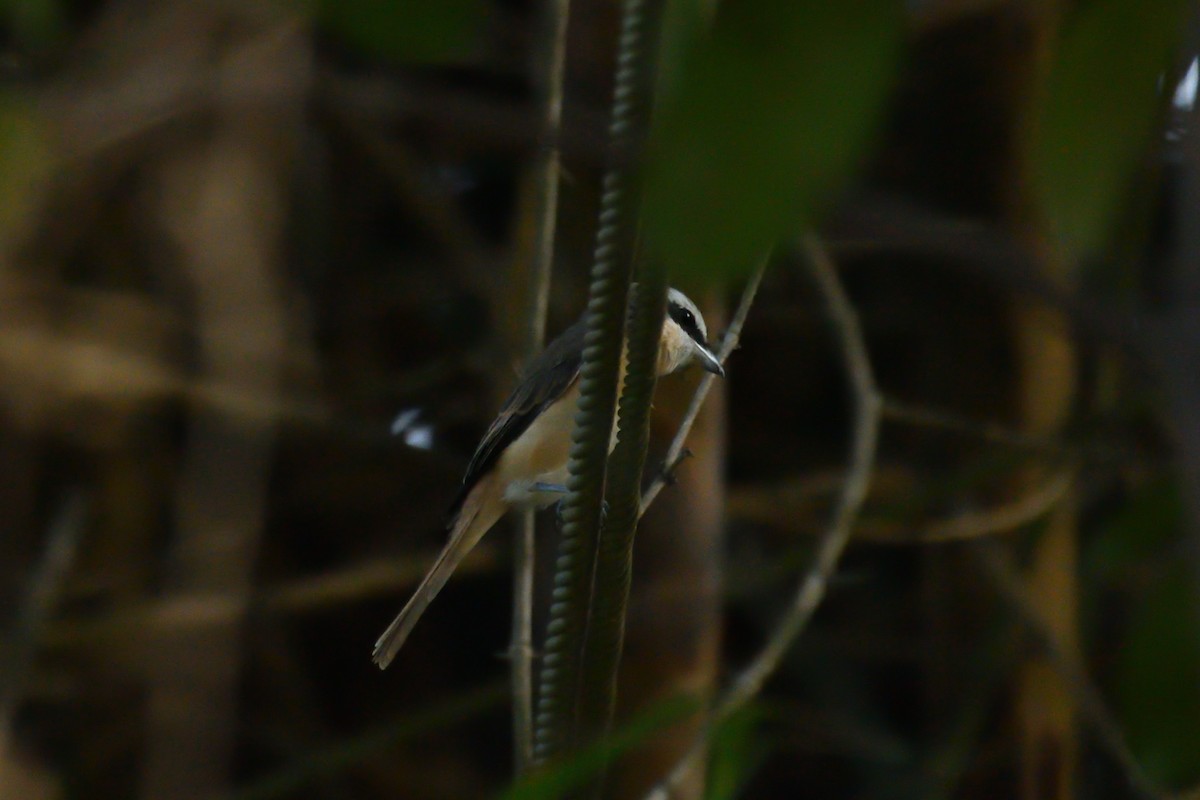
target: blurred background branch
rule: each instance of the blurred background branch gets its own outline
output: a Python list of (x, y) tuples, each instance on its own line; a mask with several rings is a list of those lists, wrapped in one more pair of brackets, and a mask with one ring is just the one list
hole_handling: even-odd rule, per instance
[[(527, 272), (527, 304), (516, 317), (525, 320), (524, 357), (526, 364), (544, 348), (556, 238), (561, 160), (558, 143), (562, 127), (568, 25), (570, 16), (570, 0), (546, 0), (543, 5), (535, 56), (532, 60), (532, 81), (537, 88), (542, 108), (541, 130), (536, 153), (530, 165), (522, 206), (518, 210), (517, 248), (513, 271), (514, 279)], [(510, 646), (515, 764), (518, 778), (533, 764), (533, 679), (534, 645), (533, 621), (536, 541), (536, 514), (529, 509), (522, 514), (514, 543), (514, 589), (512, 639)]]
[[(730, 688), (717, 701), (708, 724), (710, 730), (726, 722), (750, 703), (761, 693), (767, 681), (779, 668), (788, 650), (801, 634), (822, 600), (843, 552), (850, 540), (859, 511), (866, 497), (873, 473), (881, 416), (882, 398), (878, 391), (858, 318), (837, 276), (836, 268), (821, 243), (813, 236), (804, 241), (804, 253), (834, 329), (852, 393), (854, 409), (849, 466), (831, 522), (817, 544), (812, 564), (801, 580), (796, 593), (785, 615), (773, 629), (765, 645), (748, 666), (735, 675)], [(648, 796), (657, 800), (668, 800), (691, 772), (700, 769), (704, 745), (700, 743), (690, 749), (683, 759)]]
[[(280, 265), (282, 242), (279, 236), (285, 204), (277, 159), (288, 159), (288, 134), (305, 92), (307, 49), (301, 21), (288, 15), (278, 19), (235, 16), (229, 19), (203, 16), (192, 24), (232, 27), (242, 41), (227, 50), (216, 40), (194, 54), (203, 70), (217, 63), (217, 73), (201, 77), (214, 89), (215, 132), (166, 157), (161, 178), (165, 197), (162, 224), (178, 248), (195, 307), (200, 367), (214, 382), (241, 385), (271, 401), (280, 392), (289, 330)], [(199, 407), (188, 416), (175, 512), (175, 539), (169, 550), (165, 592), (187, 596), (197, 605), (217, 596), (241, 608), (252, 593), (267, 505), (266, 493), (275, 438), (273, 417), (230, 417)], [(143, 798), (198, 798), (228, 792), (233, 784), (245, 619), (236, 615), (207, 625), (173, 630), (159, 641), (148, 664), (147, 751), (141, 790)], [(222, 94), (223, 75), (286, 75), (271, 107), (248, 108)], [(162, 14), (187, 13), (168, 7)]]

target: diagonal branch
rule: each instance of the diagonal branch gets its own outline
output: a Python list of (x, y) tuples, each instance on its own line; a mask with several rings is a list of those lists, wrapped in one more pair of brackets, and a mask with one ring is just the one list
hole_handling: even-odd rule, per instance
[[(82, 490), (73, 490), (64, 500), (49, 529), (41, 562), (29, 580), (29, 587), (22, 600), (14, 630), (8, 633), (3, 668), (0, 673), (0, 738), (11, 730), (14, 716), (22, 701), (31, 667), (68, 573), (74, 563), (84, 533), (89, 499)], [(0, 773), (6, 755), (0, 746)]]
[(875, 382), (862, 332), (855, 312), (842, 287), (831, 259), (815, 237), (808, 237), (804, 245), (812, 273), (825, 302), (830, 319), (838, 338), (851, 385), (855, 409), (849, 471), (830, 525), (818, 544), (814, 562), (802, 579), (790, 606), (763, 648), (747, 668), (740, 673), (714, 709), (705, 732), (665, 779), (648, 794), (648, 800), (666, 800), (694, 769), (699, 767), (707, 741), (715, 729), (743, 708), (759, 694), (768, 678), (775, 673), (787, 651), (802, 632), (825, 595), (830, 581), (848, 541), (872, 478), (881, 419), (882, 399)]

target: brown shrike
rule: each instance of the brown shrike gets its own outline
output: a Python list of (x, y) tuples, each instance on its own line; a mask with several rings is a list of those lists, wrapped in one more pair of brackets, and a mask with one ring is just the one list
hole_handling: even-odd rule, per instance
[[(485, 434), (469, 464), (458, 496), (450, 510), (449, 540), (410, 599), (375, 644), (373, 660), (382, 670), (391, 662), (426, 609), (464, 557), (511, 507), (545, 507), (561, 499), (565, 491), (570, 440), (579, 394), (579, 375), (584, 345), (585, 323), (582, 319), (566, 330), (530, 363), (524, 375)], [(705, 322), (695, 304), (678, 290), (670, 289), (657, 359), (657, 375), (663, 376), (695, 363), (707, 371), (724, 376), (722, 365), (708, 345)]]

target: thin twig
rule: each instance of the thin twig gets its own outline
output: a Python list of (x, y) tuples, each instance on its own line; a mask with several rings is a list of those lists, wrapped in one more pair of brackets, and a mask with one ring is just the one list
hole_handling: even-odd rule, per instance
[[(1015, 530), (1040, 518), (1049, 512), (1075, 484), (1077, 469), (1072, 465), (1058, 471), (1029, 491), (998, 505), (915, 523), (893, 522), (885, 518), (869, 517), (862, 519), (855, 533), (856, 540), (883, 544), (906, 545), (923, 545), (982, 538)], [(793, 480), (767, 488), (737, 487), (730, 494), (727, 511), (730, 516), (752, 522), (770, 524), (801, 535), (812, 532), (803, 507), (814, 504), (840, 486), (843, 478), (839, 473), (822, 473), (801, 481)], [(896, 481), (896, 473), (876, 470), (874, 484), (878, 495), (881, 482)], [(911, 481), (905, 480), (891, 487), (891, 494), (911, 495)]]
[[(374, 597), (394, 594), (398, 587), (412, 586), (419, 581), (437, 554), (431, 553), (398, 564), (393, 560), (373, 560), (340, 570), (298, 579), (256, 591), (252, 598), (223, 593), (178, 593), (164, 599), (135, 605), (131, 608), (92, 619), (58, 621), (49, 626), (43, 637), (47, 645), (59, 647), (104, 643), (112, 644), (114, 640), (135, 639), (153, 642), (156, 638), (176, 632), (180, 629), (218, 625), (244, 616), (261, 615), (286, 615), (325, 610), (335, 605), (361, 602)], [(491, 572), (498, 566), (498, 554), (495, 545), (485, 541), (473, 550), (456, 571), (457, 575)]]
[(890, 397), (884, 397), (882, 411), (885, 419), (917, 426), (940, 429), (1023, 450), (1061, 456), (1068, 455), (1071, 450), (1067, 445), (1048, 437), (1033, 435), (1014, 430), (999, 424), (971, 420), (943, 411), (908, 404)]
[(532, 689), (533, 671), (533, 602), (536, 555), (536, 517), (533, 508), (520, 514), (513, 550), (513, 593), (513, 609), (511, 642), (509, 646), (514, 760), (515, 775), (519, 776), (525, 773), (533, 759), (533, 693)]
[(65, 499), (48, 532), (44, 554), (36, 571), (31, 577), (28, 590), (23, 600), (15, 629), (10, 637), (10, 654), (5, 665), (3, 686), (0, 690), (0, 731), (10, 731), (13, 715), (20, 704), (27, 683), (27, 679), (48, 619), (54, 608), (64, 579), (74, 560), (84, 528), (87, 500), (81, 491), (75, 491)]
[(1075, 483), (1076, 470), (1071, 466), (1055, 474), (1048, 480), (1012, 501), (999, 506), (975, 512), (969, 512), (925, 526), (911, 537), (903, 540), (919, 544), (939, 543), (986, 537), (1015, 530), (1045, 515), (1064, 498)]
[(852, 255), (864, 253), (911, 254), (950, 265), (966, 274), (977, 276), (1009, 292), (1028, 295), (1068, 314), (1075, 326), (1074, 331), (1101, 345), (1114, 346), (1137, 363), (1161, 359), (1153, 344), (1157, 329), (1151, 321), (1110, 304), (1067, 291), (1042, 274), (1039, 259), (1008, 232), (980, 220), (948, 216), (896, 195), (869, 192), (858, 195), (835, 221), (827, 246), (836, 255)]
[(993, 547), (979, 546), (972, 549), (972, 553), (982, 570), (992, 581), (998, 593), (1013, 607), (1022, 622), (1035, 637), (1051, 664), (1058, 673), (1100, 742), (1119, 765), (1130, 787), (1140, 796), (1154, 800), (1166, 800), (1170, 795), (1157, 786), (1145, 772), (1131, 751), (1119, 724), (1104, 700), (1101, 693), (1084, 668), (1043, 621), (1021, 579), (999, 550)]
[[(541, 44), (535, 78), (541, 86), (543, 107), (541, 144), (533, 170), (535, 186), (534, 209), (536, 230), (531, 262), (526, 362), (532, 359), (544, 346), (547, 313), (554, 252), (560, 167), (560, 154), (556, 143), (561, 126), (564, 89), (566, 45), (570, 0), (547, 0), (543, 24), (545, 39)], [(533, 762), (533, 600), (536, 551), (536, 519), (534, 510), (530, 509), (521, 514), (513, 550), (514, 584), (512, 639), (510, 645), (515, 775), (521, 777)]]
[(867, 493), (873, 472), (881, 418), (882, 399), (876, 385), (862, 332), (854, 309), (844, 291), (830, 257), (815, 237), (808, 237), (804, 244), (813, 276), (824, 299), (831, 322), (839, 339), (854, 398), (855, 412), (849, 471), (830, 525), (818, 544), (814, 562), (802, 579), (790, 607), (760, 652), (746, 669), (740, 673), (715, 707), (704, 733), (665, 779), (648, 794), (649, 800), (667, 800), (699, 763), (712, 732), (756, 697), (769, 677), (777, 670), (785, 654), (803, 630), (824, 597), (831, 577), (850, 538), (853, 526)]
[[(687, 410), (664, 459), (662, 470), (643, 493), (640, 514), (644, 515), (647, 509), (670, 480), (675, 469), (689, 454), (684, 445), (715, 379), (714, 375), (706, 373), (697, 387)], [(741, 332), (760, 286), (767, 263), (765, 258), (751, 276), (744, 290), (737, 309), (723, 337), (717, 355), (723, 366), (737, 347)]]

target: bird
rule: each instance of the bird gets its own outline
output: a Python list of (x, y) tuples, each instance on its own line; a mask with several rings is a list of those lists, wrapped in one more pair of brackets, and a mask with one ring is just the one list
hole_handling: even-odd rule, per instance
[[(405, 606), (374, 644), (373, 661), (382, 671), (391, 663), (420, 618), (466, 555), (510, 508), (544, 508), (565, 496), (570, 438), (580, 391), (579, 381), (586, 331), (586, 318), (581, 318), (552, 341), (530, 364), (482, 438), (469, 463), (461, 487), (448, 516), (448, 541)], [(662, 377), (694, 364), (722, 378), (726, 373), (707, 340), (707, 328), (698, 307), (680, 291), (670, 288), (655, 368)]]

